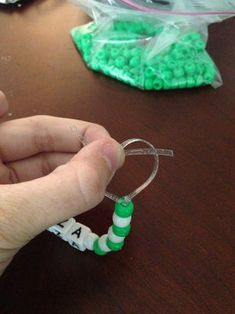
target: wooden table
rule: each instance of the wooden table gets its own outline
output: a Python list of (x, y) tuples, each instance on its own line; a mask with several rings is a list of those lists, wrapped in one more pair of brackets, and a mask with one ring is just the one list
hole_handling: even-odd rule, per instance
[[(33, 314), (121, 313), (196, 314), (207, 313), (220, 314), (235, 313), (234, 292), (234, 263), (235, 259), (234, 244), (234, 120), (235, 90), (234, 86), (235, 72), (235, 18), (211, 27), (208, 49), (223, 74), (224, 85), (218, 89), (204, 88), (190, 90), (159, 92), (143, 92), (88, 70), (83, 63), (72, 42), (69, 33), (71, 27), (85, 23), (88, 19), (80, 9), (67, 2), (51, 0), (22, 2), (22, 6), (11, 9), (0, 8), (0, 87), (7, 95), (10, 105), (10, 119), (39, 114), (46, 114), (87, 120), (104, 125), (117, 140), (122, 141), (129, 138), (141, 137), (162, 148), (172, 148), (176, 154), (174, 158), (161, 157), (157, 179), (135, 199), (136, 208), (132, 231), (123, 250), (101, 258), (91, 253), (81, 253), (71, 248), (64, 242), (46, 231), (27, 245), (16, 257), (0, 281), (0, 314)], [(111, 184), (110, 190), (127, 192), (143, 181), (152, 167), (151, 158), (129, 157), (122, 174)], [(110, 223), (114, 203), (106, 199), (91, 211), (79, 217), (79, 221), (88, 225), (101, 235)]]

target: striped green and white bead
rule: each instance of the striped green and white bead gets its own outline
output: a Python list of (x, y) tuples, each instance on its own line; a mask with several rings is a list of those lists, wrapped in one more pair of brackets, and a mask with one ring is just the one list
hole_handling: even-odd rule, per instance
[(134, 206), (131, 201), (127, 201), (123, 199), (121, 199), (115, 203), (115, 210), (113, 216), (113, 225), (109, 227), (108, 234), (104, 235), (100, 238), (95, 240), (93, 247), (94, 252), (98, 255), (106, 255), (108, 252), (121, 250), (124, 244), (125, 238), (129, 233), (131, 228), (131, 224), (132, 215), (134, 210)]

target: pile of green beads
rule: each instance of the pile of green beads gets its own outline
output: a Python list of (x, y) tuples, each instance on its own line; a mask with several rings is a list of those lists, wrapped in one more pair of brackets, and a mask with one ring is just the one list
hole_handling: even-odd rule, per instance
[(112, 77), (132, 86), (147, 90), (155, 90), (185, 88), (199, 87), (205, 85), (211, 85), (215, 81), (216, 71), (215, 65), (205, 50), (206, 45), (201, 35), (197, 32), (191, 32), (180, 37), (179, 41), (171, 45), (164, 49), (159, 53), (149, 59), (149, 53), (151, 45), (151, 41), (156, 39), (163, 31), (163, 27), (156, 27), (148, 22), (120, 20), (115, 20), (104, 30), (99, 30), (98, 26), (93, 22), (81, 27), (74, 28), (71, 32), (74, 42), (81, 53), (85, 62), (92, 70), (101, 72), (108, 76)]
[(113, 225), (109, 228), (108, 232), (109, 233), (97, 238), (94, 242), (93, 247), (93, 251), (98, 255), (106, 255), (108, 252), (121, 250), (124, 244), (125, 237), (128, 235), (131, 229), (131, 223), (132, 216), (134, 209), (134, 204), (130, 201), (126, 201), (125, 199), (121, 199), (115, 203), (115, 210), (113, 216)]

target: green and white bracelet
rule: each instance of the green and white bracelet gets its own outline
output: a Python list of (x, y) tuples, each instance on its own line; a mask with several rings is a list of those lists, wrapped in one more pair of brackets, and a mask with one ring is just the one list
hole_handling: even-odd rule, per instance
[(151, 148), (131, 149), (126, 149), (125, 152), (126, 156), (135, 155), (153, 155), (154, 159), (154, 165), (152, 173), (146, 181), (139, 187), (129, 194), (123, 197), (119, 197), (106, 191), (105, 196), (116, 202), (112, 220), (113, 224), (109, 227), (108, 232), (100, 237), (96, 234), (92, 232), (90, 228), (78, 222), (73, 217), (67, 220), (51, 227), (48, 230), (69, 243), (73, 247), (81, 251), (85, 251), (87, 249), (93, 251), (98, 255), (105, 255), (109, 252), (121, 250), (124, 245), (125, 239), (128, 235), (130, 233), (132, 216), (134, 211), (134, 206), (132, 199), (150, 184), (156, 175), (158, 170), (159, 162), (159, 155), (169, 156), (173, 157), (173, 151), (166, 149), (157, 149), (150, 143), (144, 140), (135, 138), (126, 141), (121, 144), (124, 148), (135, 142), (141, 142), (146, 144)]

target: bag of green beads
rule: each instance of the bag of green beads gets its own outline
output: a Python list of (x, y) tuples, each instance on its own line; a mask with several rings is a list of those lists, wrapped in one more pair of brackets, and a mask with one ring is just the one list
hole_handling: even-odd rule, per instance
[(156, 90), (199, 87), (205, 85), (220, 86), (222, 82), (218, 69), (206, 50), (208, 24), (235, 15), (235, 5), (228, 1), (221, 6), (222, 0), (208, 0), (206, 6), (199, 0), (186, 1), (150, 0), (143, 0), (138, 2), (129, 0), (104, 0), (100, 1), (88, 0), (75, 0), (94, 20), (86, 25), (73, 28), (71, 32), (75, 44), (88, 67), (132, 86), (146, 90)]

